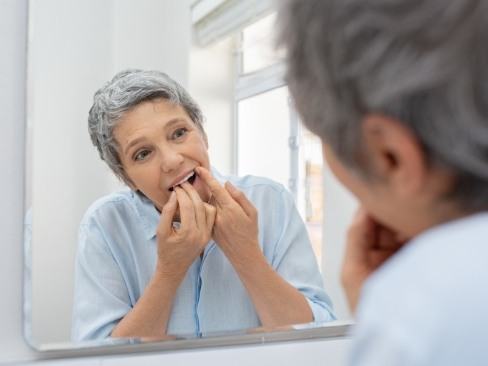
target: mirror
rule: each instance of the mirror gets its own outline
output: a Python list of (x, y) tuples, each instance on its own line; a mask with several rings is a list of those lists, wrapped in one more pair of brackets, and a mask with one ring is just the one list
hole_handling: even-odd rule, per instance
[[(80, 225), (87, 210), (99, 198), (128, 188), (118, 180), (99, 156), (88, 135), (87, 119), (94, 92), (121, 70), (128, 68), (164, 71), (186, 88), (200, 106), (205, 116), (204, 128), (208, 137), (208, 152), (211, 165), (223, 175), (258, 175), (273, 179), (287, 188), (283, 197), (290, 197), (285, 213), (293, 212), (293, 201), (311, 239), (303, 257), (295, 256), (291, 266), (279, 276), (298, 277), (291, 292), (308, 287), (311, 283), (300, 283), (303, 272), (323, 279), (324, 289), (310, 294), (309, 303), (332, 300), (336, 322), (325, 307), (318, 306), (313, 314), (322, 321), (309, 324), (253, 329), (261, 324), (239, 278), (213, 274), (217, 281), (207, 283), (207, 309), (195, 309), (194, 294), (203, 303), (203, 292), (192, 292), (186, 303), (183, 296), (177, 297), (171, 309), (189, 307), (189, 312), (173, 313), (169, 327), (181, 320), (168, 335), (173, 345), (176, 339), (223, 338), (238, 340), (263, 339), (262, 332), (288, 332), (289, 336), (274, 339), (298, 339), (302, 337), (336, 335), (342, 334), (350, 318), (338, 280), (344, 231), (355, 204), (322, 165), (320, 143), (300, 125), (298, 117), (291, 106), (283, 76), (282, 54), (271, 50), (274, 17), (273, 10), (267, 2), (244, 1), (227, 3), (223, 8), (209, 10), (207, 0), (179, 1), (89, 0), (85, 1), (45, 0), (41, 2), (31, 1), (29, 7), (26, 215), (25, 227), (26, 279), (25, 325), (27, 340), (41, 350), (124, 343), (118, 338), (105, 339), (112, 329), (99, 330), (105, 336), (73, 336), (74, 320), (84, 324), (92, 316), (105, 316), (105, 311), (93, 314), (93, 307), (80, 315), (76, 302), (82, 298), (85, 304), (101, 302), (100, 298), (78, 293), (75, 287)], [(227, 295), (239, 287), (234, 303), (214, 304), (212, 289), (221, 280), (231, 281)], [(188, 313), (204, 311), (214, 320), (206, 329), (192, 329), (194, 321)], [(273, 215), (263, 215), (258, 232), (265, 233), (269, 230), (267, 220)], [(96, 267), (107, 272), (121, 270), (102, 261)], [(232, 312), (232, 305), (241, 307), (241, 314), (225, 316), (224, 311)], [(142, 293), (148, 282), (147, 269), (139, 286)], [(217, 260), (209, 270), (215, 271), (223, 257)], [(96, 282), (103, 271), (97, 271), (92, 279)], [(293, 263), (306, 264), (299, 272)], [(269, 262), (278, 253), (269, 253)], [(122, 282), (129, 280), (118, 272)], [(134, 297), (129, 300), (136, 303), (140, 294)]]

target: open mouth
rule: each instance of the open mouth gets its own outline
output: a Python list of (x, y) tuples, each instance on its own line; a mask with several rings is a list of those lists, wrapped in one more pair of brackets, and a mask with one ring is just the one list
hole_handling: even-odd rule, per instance
[(191, 184), (193, 184), (196, 178), (196, 174), (195, 171), (192, 171), (185, 177), (180, 181), (173, 186), (169, 188), (169, 191), (173, 191), (175, 187), (179, 186), (185, 182), (187, 182)]

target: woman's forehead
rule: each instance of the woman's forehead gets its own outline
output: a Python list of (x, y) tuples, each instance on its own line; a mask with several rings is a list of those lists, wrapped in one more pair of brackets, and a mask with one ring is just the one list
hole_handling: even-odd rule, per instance
[(169, 100), (161, 98), (152, 100), (146, 101), (141, 102), (124, 113), (121, 120), (125, 120), (132, 119), (136, 120), (153, 119), (163, 120), (165, 119), (169, 120), (178, 115), (183, 117), (189, 117), (184, 108), (180, 105)]
[(135, 106), (126, 112), (119, 121), (115, 130), (118, 132), (126, 133), (146, 127), (163, 127), (174, 122), (173, 121), (177, 119), (181, 120), (192, 121), (182, 106), (163, 99), (157, 99), (159, 100), (145, 101)]

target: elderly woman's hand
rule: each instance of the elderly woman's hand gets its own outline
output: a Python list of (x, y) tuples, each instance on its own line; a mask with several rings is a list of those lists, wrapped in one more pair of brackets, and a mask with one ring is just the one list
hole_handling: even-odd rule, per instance
[[(181, 187), (176, 187), (170, 198), (162, 210), (161, 219), (157, 229), (158, 257), (157, 268), (156, 270), (158, 274), (162, 274), (167, 278), (172, 278), (177, 281), (181, 281), (184, 277), (190, 265), (195, 259), (204, 249), (211, 237), (216, 213), (216, 208), (202, 201), (198, 193), (189, 183), (185, 182)], [(179, 205), (180, 215), (180, 224), (178, 228), (173, 228), (173, 219)]]
[(212, 200), (217, 210), (213, 232), (213, 238), (229, 260), (236, 266), (244, 266), (248, 265), (258, 256), (262, 256), (258, 241), (258, 214), (256, 209), (243, 193), (233, 186), (230, 182), (226, 182), (225, 186), (221, 186), (219, 182), (205, 168), (199, 167), (196, 170), (198, 175), (208, 186), (212, 193)]
[(400, 237), (394, 232), (375, 221), (363, 207), (360, 207), (357, 212), (353, 221), (348, 230), (346, 249), (341, 274), (341, 279), (351, 310), (355, 312), (362, 286), (368, 277), (399, 250), (402, 248), (405, 243), (406, 239)]

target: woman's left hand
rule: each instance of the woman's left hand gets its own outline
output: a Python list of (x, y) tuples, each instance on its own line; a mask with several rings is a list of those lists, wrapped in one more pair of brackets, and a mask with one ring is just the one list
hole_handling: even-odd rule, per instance
[(212, 203), (217, 209), (214, 225), (213, 233), (213, 237), (221, 249), (234, 266), (245, 266), (258, 256), (262, 256), (258, 240), (258, 214), (256, 209), (243, 193), (233, 186), (229, 181), (223, 186), (215, 179), (207, 169), (199, 167), (195, 170), (199, 176), (208, 186), (212, 193)]
[(211, 191), (213, 203), (216, 208), (216, 215), (214, 223), (213, 237), (236, 271), (248, 293), (259, 317), (262, 326), (269, 329), (279, 326), (309, 322), (313, 320), (313, 313), (304, 295), (279, 275), (266, 259), (260, 247), (258, 239), (258, 214), (257, 210), (244, 194), (228, 182), (222, 187), (218, 181), (205, 169), (200, 167), (195, 170), (200, 178), (207, 184)]

